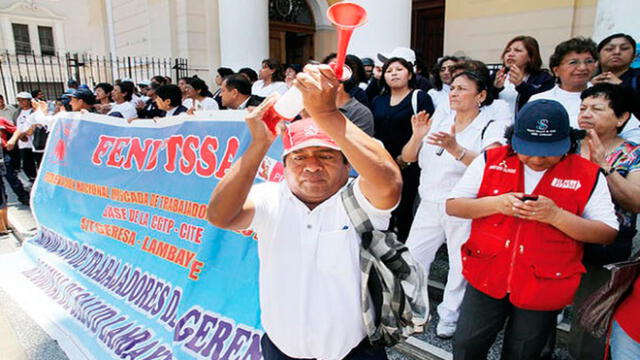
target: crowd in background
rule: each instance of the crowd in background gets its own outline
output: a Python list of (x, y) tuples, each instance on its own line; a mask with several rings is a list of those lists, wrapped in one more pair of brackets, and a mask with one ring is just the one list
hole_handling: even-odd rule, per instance
[[(450, 268), (442, 302), (438, 307), (437, 336), (454, 339), (454, 357), (463, 359), (464, 347), (476, 347), (481, 355), (485, 345), (473, 344), (468, 336), (458, 335), (462, 304), (469, 289), (468, 275), (463, 274), (464, 245), (472, 232), (472, 221), (468, 218), (453, 216), (447, 211), (446, 202), (467, 171), (486, 151), (508, 144), (509, 138), (505, 135), (519, 119), (519, 112), (535, 101), (550, 100), (558, 102), (566, 112), (575, 144), (571, 150), (604, 170), (598, 180), (607, 198), (589, 199), (581, 216), (606, 223), (619, 231), (611, 244), (581, 243), (583, 266), (569, 275), (584, 274), (573, 302), (577, 306), (609, 279), (609, 273), (601, 265), (628, 259), (632, 256), (632, 240), (636, 232), (636, 215), (640, 207), (640, 69), (630, 68), (636, 53), (636, 41), (627, 34), (613, 34), (597, 44), (589, 38), (577, 37), (558, 43), (544, 70), (537, 40), (529, 36), (518, 36), (509, 41), (500, 55), (502, 65), (494, 73), (482, 62), (464, 57), (442, 56), (430, 70), (418, 66), (414, 50), (402, 47), (377, 54), (376, 60), (347, 55), (346, 63), (352, 71), (352, 77), (341, 83), (335, 103), (345, 116), (368, 134), (380, 140), (401, 169), (403, 180), (402, 199), (394, 211), (391, 226), (428, 271), (439, 247), (446, 243)], [(272, 93), (285, 94), (305, 64), (283, 64), (273, 59), (265, 59), (258, 70), (217, 68), (212, 92), (206, 81), (195, 76), (178, 79), (175, 85), (169, 77), (159, 76), (136, 83), (126, 79), (89, 86), (69, 79), (67, 91), (58, 99), (43, 99), (42, 91), (20, 92), (15, 99), (0, 98), (0, 120), (2, 128), (2, 174), (21, 203), (29, 205), (28, 186), (17, 175), (20, 170), (31, 183), (36, 177), (46, 142), (47, 130), (59, 111), (86, 111), (132, 120), (192, 115), (197, 111), (220, 110), (241, 110), (259, 104)], [(623, 359), (624, 350), (640, 359), (640, 284), (636, 282), (635, 289), (622, 306), (613, 325), (613, 357)], [(571, 328), (570, 353), (576, 359), (601, 358), (605, 350), (605, 338), (593, 338), (574, 323)], [(543, 311), (554, 320), (539, 327), (547, 344), (541, 356), (550, 358), (554, 342), (555, 318), (563, 306)], [(7, 231), (6, 194), (3, 185), (0, 203), (0, 232)], [(336, 54), (329, 54), (321, 63), (333, 62)], [(538, 276), (560, 277), (564, 275), (542, 273)], [(608, 202), (616, 216), (607, 215)], [(536, 126), (544, 128), (550, 125), (541, 120)], [(508, 358), (509, 351), (503, 348), (503, 357)], [(496, 330), (486, 336), (495, 339)], [(7, 104), (15, 100), (17, 108)]]

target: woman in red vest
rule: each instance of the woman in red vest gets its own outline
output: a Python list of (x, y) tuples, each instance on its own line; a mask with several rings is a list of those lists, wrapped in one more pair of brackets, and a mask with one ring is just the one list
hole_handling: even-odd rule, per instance
[(554, 331), (556, 315), (562, 308), (571, 303), (585, 269), (582, 263), (583, 243), (610, 243), (616, 237), (618, 225), (607, 184), (597, 165), (575, 154), (576, 139), (571, 130), (567, 113), (561, 104), (552, 100), (538, 100), (526, 104), (518, 114), (509, 145), (486, 151), (484, 156), (478, 156), (449, 196), (446, 205), (448, 215), (473, 219), (470, 238), (462, 247), (463, 274), (469, 284), (463, 300), (460, 317), (454, 339), (454, 359), (484, 359), (499, 332), (507, 320), (501, 359), (538, 359), (550, 332)]

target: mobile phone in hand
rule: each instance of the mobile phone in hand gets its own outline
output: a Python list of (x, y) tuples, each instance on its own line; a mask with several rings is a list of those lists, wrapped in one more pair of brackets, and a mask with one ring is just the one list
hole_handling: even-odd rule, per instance
[(538, 199), (538, 195), (528, 194), (524, 194), (524, 195), (520, 197), (521, 202), (522, 201), (526, 201), (528, 200), (533, 201), (537, 201)]

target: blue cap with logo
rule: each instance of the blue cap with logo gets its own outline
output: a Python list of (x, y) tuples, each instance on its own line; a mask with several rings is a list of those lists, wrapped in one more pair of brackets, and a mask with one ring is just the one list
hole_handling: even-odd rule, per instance
[(544, 99), (530, 102), (525, 105), (518, 113), (516, 117), (514, 132), (512, 136), (511, 143), (514, 150), (519, 154), (531, 156), (561, 156), (569, 152), (571, 144), (570, 135), (571, 131), (568, 114), (563, 105), (556, 101)]

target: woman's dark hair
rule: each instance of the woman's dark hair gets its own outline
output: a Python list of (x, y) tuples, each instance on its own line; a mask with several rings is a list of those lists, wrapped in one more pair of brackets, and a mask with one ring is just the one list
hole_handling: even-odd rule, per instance
[(476, 85), (477, 91), (479, 93), (486, 90), (486, 95), (485, 99), (481, 104), (481, 106), (488, 106), (494, 101), (490, 87), (491, 83), (488, 75), (482, 75), (476, 72), (470, 71), (465, 71), (458, 74), (453, 77), (452, 82), (456, 79), (460, 77), (464, 77), (471, 81)]
[(530, 36), (521, 35), (515, 37), (508, 42), (503, 51), (501, 55), (501, 59), (504, 59), (504, 55), (506, 54), (507, 50), (513, 43), (518, 42), (522, 42), (529, 56), (530, 60), (527, 64), (525, 71), (530, 74), (541, 71), (542, 61), (540, 54), (539, 45), (536, 39)]
[(135, 86), (132, 82), (128, 81), (121, 81), (119, 85), (115, 85), (120, 87), (121, 92), (126, 94), (124, 98), (126, 102), (127, 101), (131, 101), (132, 99), (133, 94), (135, 90)]
[(599, 83), (583, 91), (580, 96), (582, 101), (583, 100), (590, 97), (600, 97), (609, 101), (609, 106), (613, 111), (617, 118), (621, 118), (626, 112), (629, 116), (622, 126), (618, 127), (617, 132), (620, 133), (628, 121), (632, 112), (633, 105), (629, 99), (635, 98), (628, 88), (608, 83)]
[(389, 59), (384, 65), (381, 71), (381, 76), (379, 82), (381, 88), (386, 92), (390, 93), (390, 88), (385, 79), (385, 74), (390, 65), (396, 62), (398, 62), (404, 67), (408, 70), (410, 76), (408, 86), (411, 90), (416, 88), (416, 76), (414, 72), (412, 64), (403, 58), (398, 57), (394, 57)]
[(449, 61), (458, 62), (459, 60), (457, 57), (453, 56), (444, 56), (437, 61), (432, 70), (432, 72), (434, 88), (439, 91), (443, 89), (443, 83), (440, 77), (440, 71), (444, 62)]
[(191, 85), (199, 96), (209, 97), (213, 97), (208, 87), (205, 82), (201, 79), (197, 77), (193, 77), (188, 81), (189, 85)]
[(234, 74), (234, 72), (232, 69), (225, 67), (219, 67), (217, 70), (218, 75), (222, 78)]
[(97, 83), (99, 84), (95, 85), (94, 90), (100, 88), (108, 95), (112, 92), (113, 88), (113, 86), (109, 83), (104, 82), (102, 83)]
[(355, 75), (356, 84), (359, 84), (360, 82), (364, 82), (366, 78), (366, 74), (364, 70), (364, 66), (360, 58), (351, 54), (346, 55), (345, 63), (351, 68), (353, 75)]
[(170, 99), (170, 103), (171, 107), (176, 107), (182, 104), (182, 94), (180, 88), (176, 85), (170, 84), (168, 85), (163, 85), (154, 91), (156, 95), (163, 100)]
[(165, 85), (168, 84), (167, 80), (164, 76), (158, 75), (154, 76), (153, 76), (150, 81), (155, 82), (161, 85)]
[(562, 42), (555, 47), (554, 53), (550, 56), (549, 65), (551, 69), (560, 65), (564, 57), (569, 53), (574, 52), (579, 54), (588, 53), (596, 60), (598, 59), (598, 54), (595, 43), (592, 39), (583, 37), (576, 37), (569, 40)]
[[(580, 141), (584, 139), (587, 134), (586, 130), (570, 128), (570, 144), (571, 142), (570, 148), (567, 154), (571, 154), (579, 152), (579, 147)], [(515, 131), (514, 125), (509, 125), (505, 130), (504, 138), (506, 139), (507, 145), (512, 146), (512, 137)], [(514, 153), (513, 149), (510, 150)]]
[(243, 68), (241, 68), (238, 72), (239, 74), (243, 74), (247, 76), (249, 79), (251, 83), (257, 81), (258, 77), (257, 73), (252, 69), (247, 67)]
[(179, 81), (183, 81), (188, 84), (191, 79), (191, 77), (180, 77), (178, 81), (179, 83)]
[(334, 51), (323, 58), (322, 63), (325, 64), (329, 64), (329, 62), (333, 59), (337, 57), (337, 55)]
[(286, 70), (290, 68), (292, 69), (297, 73), (298, 73), (302, 71), (302, 66), (300, 64), (296, 64), (292, 63), (293, 64), (289, 64), (285, 67), (285, 71)]
[(636, 42), (634, 38), (627, 34), (621, 33), (617, 33), (609, 36), (605, 38), (601, 41), (598, 43), (597, 48), (598, 53), (612, 40), (618, 38), (622, 38), (626, 39), (633, 48), (633, 52), (635, 55), (636, 51)]
[[(352, 71), (352, 76), (348, 79), (342, 82), (344, 89), (345, 92), (350, 93), (352, 89), (356, 87), (359, 83), (357, 73), (356, 71)], [(345, 58), (345, 63), (349, 68), (354, 69), (358, 66), (355, 61), (354, 57), (347, 56), (346, 60)], [(362, 69), (364, 72), (364, 69), (362, 65)]]
[(278, 60), (270, 58), (271, 59), (266, 59), (262, 61), (262, 65), (266, 65), (269, 69), (275, 70), (274, 71), (271, 76), (273, 82), (280, 81), (284, 81), (284, 75), (283, 70), (281, 64)]

